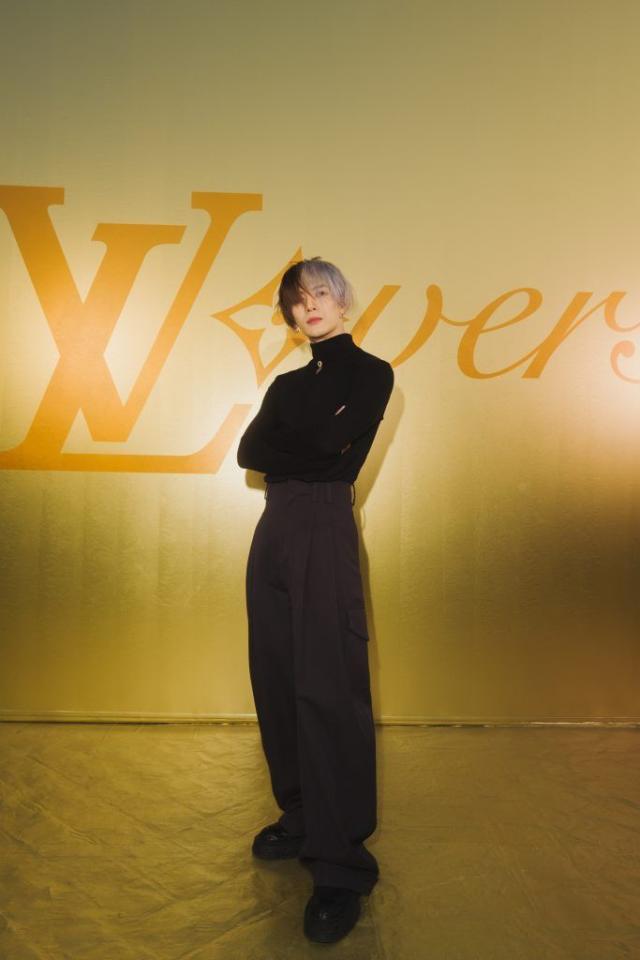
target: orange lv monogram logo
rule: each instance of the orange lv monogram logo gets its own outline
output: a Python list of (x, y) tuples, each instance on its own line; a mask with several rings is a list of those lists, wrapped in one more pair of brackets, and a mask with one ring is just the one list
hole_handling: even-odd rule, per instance
[(216, 473), (252, 406), (234, 403), (213, 439), (198, 451), (187, 455), (67, 453), (61, 452), (77, 413), (81, 410), (94, 440), (123, 441), (127, 440), (159, 376), (206, 277), (234, 222), (245, 212), (262, 210), (262, 195), (200, 192), (192, 193), (192, 208), (204, 210), (210, 215), (210, 225), (172, 303), (126, 402), (121, 401), (104, 355), (119, 316), (148, 252), (160, 244), (179, 244), (186, 227), (171, 225), (118, 224), (100, 223), (91, 238), (105, 243), (106, 250), (86, 299), (82, 302), (48, 211), (49, 206), (65, 202), (63, 188), (0, 186), (0, 208), (5, 212), (59, 352), (59, 359), (25, 438), (17, 447), (0, 453), (0, 469), (21, 469), (202, 473)]

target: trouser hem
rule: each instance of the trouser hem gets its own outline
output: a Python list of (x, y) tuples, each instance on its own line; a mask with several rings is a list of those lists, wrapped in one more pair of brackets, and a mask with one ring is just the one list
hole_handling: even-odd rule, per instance
[(299, 861), (310, 870), (313, 878), (314, 885), (321, 885), (342, 887), (350, 889), (365, 895), (369, 895), (379, 879), (379, 874), (375, 874), (343, 867), (337, 864), (299, 856)]

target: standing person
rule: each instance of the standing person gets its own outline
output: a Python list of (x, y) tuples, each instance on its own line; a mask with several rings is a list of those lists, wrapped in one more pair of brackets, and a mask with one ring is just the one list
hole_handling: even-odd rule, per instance
[(354, 483), (373, 442), (394, 385), (392, 365), (358, 347), (344, 327), (344, 314), (354, 303), (351, 286), (337, 267), (317, 256), (296, 263), (283, 274), (277, 302), (287, 325), (308, 337), (313, 358), (304, 366), (276, 377), (267, 390), (259, 411), (241, 438), (237, 454), (238, 466), (266, 473), (265, 506), (252, 538), (246, 569), (249, 667), (262, 744), (281, 817), (254, 837), (252, 852), (263, 860), (297, 857), (311, 870), (314, 886), (304, 913), (304, 934), (312, 940), (330, 943), (346, 935), (360, 916), (360, 894), (369, 895), (379, 876), (377, 860), (363, 844), (376, 828), (376, 758), (368, 657), (368, 631), (359, 561), (357, 529), (353, 515)]

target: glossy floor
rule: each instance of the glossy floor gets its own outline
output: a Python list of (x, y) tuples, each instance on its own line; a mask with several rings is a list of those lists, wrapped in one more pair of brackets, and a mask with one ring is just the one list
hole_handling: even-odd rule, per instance
[(278, 960), (319, 956), (323, 950), (337, 958), (404, 960), (606, 960), (640, 957), (640, 729), (377, 727), (379, 825), (367, 844), (379, 861), (382, 876), (370, 897), (362, 897), (362, 917), (347, 937), (335, 944), (312, 944), (302, 935), (302, 912), (312, 889), (310, 873), (295, 860), (269, 863), (251, 858), (251, 840), (261, 826), (277, 818), (256, 725), (133, 725), (0, 723), (1, 844), (0, 956), (6, 960)]

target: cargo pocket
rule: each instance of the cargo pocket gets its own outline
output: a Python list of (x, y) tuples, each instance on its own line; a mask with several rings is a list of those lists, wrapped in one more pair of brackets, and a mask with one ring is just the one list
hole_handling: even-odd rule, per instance
[(347, 614), (349, 629), (361, 638), (367, 641), (369, 640), (369, 635), (367, 623), (366, 612), (364, 606), (352, 606), (347, 609)]

